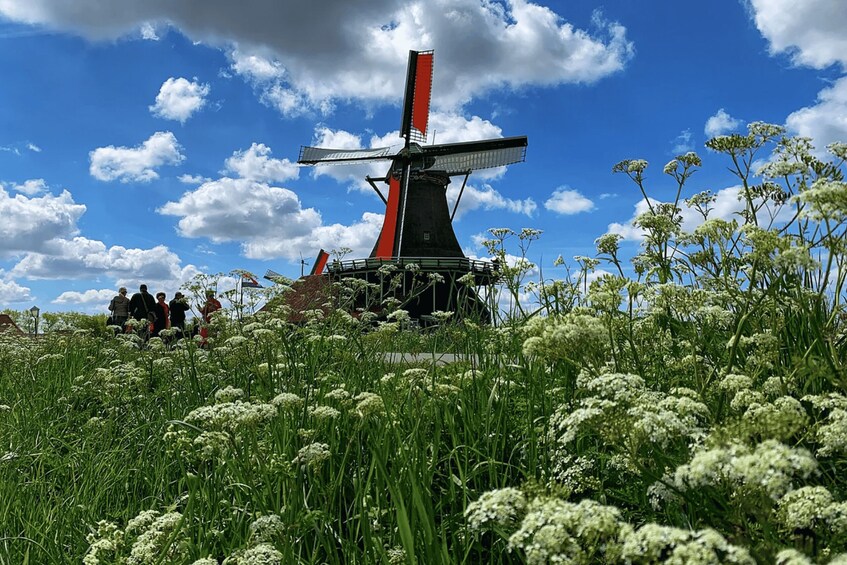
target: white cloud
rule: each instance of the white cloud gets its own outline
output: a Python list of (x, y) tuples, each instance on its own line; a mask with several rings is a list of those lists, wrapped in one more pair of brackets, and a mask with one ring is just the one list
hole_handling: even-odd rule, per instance
[(42, 150), (41, 148), (33, 143), (27, 143), (26, 147), (31, 151), (40, 153)]
[[(511, 199), (506, 197), (489, 185), (485, 184), (478, 188), (468, 184), (465, 188), (455, 216), (457, 220), (469, 212), (480, 209), (489, 210), (503, 210), (532, 217), (537, 208), (537, 203), (531, 198), (521, 199)], [(460, 183), (454, 182), (448, 185), (447, 196), (449, 208), (451, 212), (461, 188)]]
[(812, 138), (819, 154), (823, 154), (827, 144), (834, 142), (847, 142), (847, 77), (842, 77), (829, 88), (822, 90), (817, 96), (817, 104), (797, 110), (788, 116), (786, 120), (786, 126), (793, 133)]
[(99, 290), (92, 289), (81, 292), (75, 291), (66, 291), (62, 293), (51, 302), (55, 304), (101, 304), (108, 303), (116, 294), (116, 289), (103, 289)]
[[(505, 3), (474, 0), (357, 0), (321, 3), (318, 10), (311, 4), (288, 3), (283, 11), (272, 0), (256, 0), (249, 9), (227, 0), (187, 0), (179, 3), (165, 0), (78, 0), (70, 4), (62, 0), (34, 0), (0, 3), (0, 13), (12, 20), (73, 31), (94, 39), (114, 38), (137, 30), (144, 22), (167, 22), (195, 41), (237, 49), (239, 66), (244, 76), (261, 76), (279, 86), (279, 93), (287, 92), (317, 110), (334, 100), (395, 101), (403, 94), (407, 50), (433, 46), (437, 51), (435, 104), (453, 107), (494, 89), (567, 83), (591, 83), (622, 69), (635, 52), (622, 25), (595, 16), (589, 29), (578, 29), (551, 9), (525, 0), (511, 0)], [(240, 62), (252, 56), (278, 62), (280, 71), (260, 70), (264, 62)]]
[(73, 279), (103, 275), (118, 278), (143, 281), (147, 279), (166, 280), (175, 278), (181, 270), (179, 257), (162, 244), (149, 249), (127, 248), (120, 246), (107, 247), (103, 242), (82, 237), (75, 237), (71, 239), (55, 239), (48, 242), (40, 253), (27, 253), (12, 270), (14, 276), (21, 276), (33, 279)]
[[(13, 280), (0, 278), (0, 304), (6, 304), (26, 302), (32, 301), (33, 299), (30, 288), (21, 285)], [(2, 275), (2, 271), (0, 271), (0, 275)]]
[(692, 138), (692, 134), (690, 130), (684, 130), (674, 139), (671, 151), (672, 155), (680, 155), (689, 152), (693, 150)]
[(361, 257), (369, 255), (382, 227), (384, 215), (367, 212), (362, 215), (361, 220), (350, 225), (337, 224), (323, 225), (314, 228), (310, 233), (284, 240), (271, 237), (259, 237), (248, 242), (243, 246), (246, 257), (261, 259), (280, 257), (291, 259), (298, 258), (301, 252), (304, 256), (315, 255), (320, 248), (327, 250), (339, 249), (345, 247), (353, 250), (351, 256), (356, 257)]
[(312, 208), (303, 209), (297, 195), (288, 189), (270, 186), (261, 182), (223, 177), (217, 180), (205, 183), (193, 191), (185, 193), (178, 202), (168, 202), (157, 211), (161, 214), (181, 217), (178, 223), (179, 233), (186, 237), (206, 237), (215, 242), (240, 241), (261, 237), (286, 239), (306, 235), (320, 225), (320, 214)]
[(241, 178), (261, 182), (282, 181), (299, 178), (299, 166), (286, 159), (275, 159), (270, 157), (271, 149), (262, 143), (253, 143), (249, 149), (235, 152), (225, 162), (225, 172), (233, 173)]
[(806, 0), (799, 2), (792, 0), (749, 0), (753, 18), (758, 29), (769, 42), (771, 53), (789, 53), (795, 63), (821, 69), (834, 63), (847, 64), (847, 35), (844, 30), (847, 29), (847, 12), (843, 0)]
[(95, 149), (89, 153), (90, 161), (90, 173), (94, 178), (104, 181), (119, 180), (124, 183), (131, 182), (148, 182), (155, 179), (160, 175), (153, 169), (166, 165), (175, 165), (184, 160), (179, 143), (171, 132), (156, 132), (147, 140), (135, 148), (108, 146)]
[(262, 56), (257, 53), (247, 54), (237, 49), (233, 49), (229, 54), (231, 62), (230, 68), (236, 73), (244, 77), (253, 82), (262, 83), (282, 79), (285, 73), (284, 69), (279, 61), (271, 58)]
[[(844, 31), (847, 26), (847, 10), (842, 0), (808, 0), (797, 3), (790, 0), (750, 0), (751, 14), (760, 32), (769, 41), (771, 53), (788, 53), (796, 64), (819, 68), (824, 68), (835, 64), (847, 68), (847, 35)], [(825, 156), (825, 146), (831, 142), (847, 140), (847, 77), (843, 77), (818, 93), (816, 104), (802, 108), (790, 114), (786, 120), (786, 126), (791, 133), (812, 138), (819, 156)]]
[(46, 192), (47, 188), (46, 182), (42, 179), (29, 179), (20, 184), (0, 182), (0, 186), (19, 192), (28, 196), (34, 196)]
[(178, 177), (179, 181), (184, 184), (193, 184), (198, 185), (209, 181), (213, 179), (206, 177), (201, 175), (197, 175), (183, 174)]
[(148, 22), (143, 22), (140, 27), (140, 31), (142, 39), (154, 41), (158, 41), (160, 38), (157, 33), (155, 28), (152, 24)]
[(576, 190), (571, 190), (563, 188), (559, 188), (553, 192), (551, 196), (544, 204), (545, 208), (553, 212), (564, 215), (570, 215), (593, 210), (595, 207), (593, 202)]
[(177, 78), (170, 77), (163, 83), (153, 105), (148, 108), (157, 117), (179, 121), (183, 123), (206, 104), (206, 98), (210, 91), (209, 85), (189, 81), (183, 77)]
[(742, 125), (742, 121), (734, 118), (727, 113), (724, 108), (720, 108), (715, 115), (708, 118), (704, 127), (704, 132), (707, 137), (712, 138), (720, 135), (724, 135), (733, 132)]
[(31, 198), (18, 194), (13, 197), (0, 186), (0, 218), (4, 218), (0, 225), (0, 255), (5, 255), (22, 252), (39, 251), (52, 239), (71, 236), (78, 233), (77, 222), (86, 210), (85, 205), (75, 203), (71, 194), (67, 190), (56, 196), (49, 194)]

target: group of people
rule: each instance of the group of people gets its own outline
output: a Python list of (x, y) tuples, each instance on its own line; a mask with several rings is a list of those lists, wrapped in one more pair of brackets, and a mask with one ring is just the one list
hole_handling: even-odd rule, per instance
[[(130, 318), (142, 322), (146, 321), (145, 329), (149, 329), (150, 336), (158, 337), (163, 330), (174, 328), (185, 333), (186, 314), (191, 308), (187, 298), (180, 292), (176, 292), (173, 299), (166, 303), (166, 295), (163, 291), (156, 293), (155, 297), (149, 293), (146, 284), (141, 284), (138, 292), (133, 294), (131, 298), (127, 298), (127, 291), (126, 287), (121, 287), (118, 293), (111, 301), (108, 308), (111, 313), (109, 324), (124, 328)], [(215, 297), (215, 291), (209, 290), (206, 293), (206, 301), (200, 309), (200, 313), (204, 322), (209, 324), (213, 313), (221, 309), (222, 305)], [(208, 330), (201, 326), (200, 333), (204, 341), (208, 336)]]

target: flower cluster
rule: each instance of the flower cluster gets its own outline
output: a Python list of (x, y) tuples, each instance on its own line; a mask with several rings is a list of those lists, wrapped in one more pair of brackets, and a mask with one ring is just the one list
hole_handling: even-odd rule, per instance
[(674, 474), (674, 486), (682, 492), (706, 486), (722, 489), (733, 499), (749, 493), (762, 493), (776, 501), (794, 488), (798, 481), (807, 479), (817, 471), (817, 462), (807, 450), (800, 448), (793, 448), (770, 438), (753, 448), (742, 444), (732, 444), (728, 446), (701, 450), (694, 454), (690, 462), (678, 467)]
[(563, 360), (578, 364), (582, 363), (597, 364), (604, 358), (608, 345), (608, 331), (601, 320), (593, 316), (585, 314), (570, 313), (560, 318), (532, 318), (525, 327), (524, 332), (527, 336), (523, 345), (524, 355), (541, 359), (549, 362)]
[(720, 533), (711, 529), (693, 531), (655, 524), (646, 524), (626, 538), (622, 551), (622, 558), (625, 563), (644, 565), (664, 563), (676, 565), (713, 564), (731, 564), (754, 565), (756, 562), (745, 549), (728, 543)]
[(465, 512), (465, 516), (471, 529), (476, 530), (493, 527), (498, 527), (510, 532), (518, 520), (524, 516), (527, 506), (527, 500), (522, 491), (509, 487), (483, 493), (480, 498), (469, 505)]
[(631, 532), (631, 526), (621, 520), (621, 513), (616, 507), (602, 505), (591, 500), (584, 500), (576, 504), (555, 498), (537, 498), (528, 504), (526, 513), (518, 529), (509, 538), (509, 546), (523, 551), (529, 564), (563, 563), (586, 564), (618, 561), (623, 549), (624, 541)]
[[(687, 446), (705, 435), (705, 425), (709, 418), (709, 410), (693, 390), (679, 389), (666, 393), (649, 390), (642, 378), (636, 375), (611, 373), (593, 377), (583, 372), (577, 382), (578, 392), (583, 396), (575, 408), (565, 405), (556, 410), (550, 420), (549, 438), (558, 448), (557, 478), (570, 483), (568, 477), (573, 474), (575, 461), (581, 462), (576, 466), (583, 471), (594, 467), (589, 461), (600, 454), (585, 450), (582, 446), (587, 440), (595, 444), (598, 439), (605, 457), (612, 457), (619, 471), (629, 472), (656, 453), (668, 451), (672, 446), (687, 451)], [(580, 473), (580, 482), (587, 478)]]

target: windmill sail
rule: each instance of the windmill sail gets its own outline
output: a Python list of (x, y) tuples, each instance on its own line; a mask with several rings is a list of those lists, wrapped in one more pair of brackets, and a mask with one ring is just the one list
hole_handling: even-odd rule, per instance
[(325, 164), (343, 164), (371, 160), (389, 159), (393, 157), (394, 153), (391, 147), (367, 149), (332, 149), (306, 146), (302, 146), (300, 152), (298, 163), (310, 165)]
[(403, 113), (399, 135), (407, 140), (407, 144), (412, 141), (425, 142), (430, 107), (434, 51), (417, 52), (410, 50)]
[(524, 161), (528, 139), (524, 136), (481, 141), (427, 146), (423, 148), (423, 158), (426, 169), (443, 171), (450, 175), (475, 170), (503, 166)]

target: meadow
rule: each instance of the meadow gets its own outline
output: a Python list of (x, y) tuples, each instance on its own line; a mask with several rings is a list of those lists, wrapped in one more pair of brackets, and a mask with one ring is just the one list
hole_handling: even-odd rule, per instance
[[(352, 317), (343, 308), (310, 312), (303, 324), (288, 323), (284, 306), (257, 313), (228, 310), (215, 318), (208, 347), (193, 339), (143, 342), (135, 335), (92, 329), (0, 338), (0, 564), (61, 564), (488, 563), (847, 563), (847, 315), (844, 304), (847, 186), (842, 178), (847, 145), (832, 145), (828, 162), (814, 155), (807, 140), (787, 137), (779, 127), (754, 123), (747, 134), (714, 138), (708, 148), (723, 154), (739, 185), (744, 210), (732, 219), (715, 218), (713, 193), (686, 194), (686, 182), (701, 164), (695, 153), (679, 156), (662, 169), (679, 184), (675, 202), (649, 200), (643, 160), (621, 161), (613, 171), (630, 177), (649, 205), (637, 224), (646, 233), (638, 254), (624, 263), (618, 235), (600, 236), (595, 257), (576, 257), (570, 276), (554, 280), (535, 275), (526, 257), (538, 231), (493, 229), (487, 247), (503, 266), (498, 323), (485, 326), (441, 312), (438, 325), (424, 330), (409, 327), (400, 305), (383, 321)], [(386, 352), (417, 352), (419, 363), (389, 363)], [(694, 230), (682, 231), (683, 211), (702, 216)], [(434, 352), (454, 353), (457, 362), (437, 364)]]

